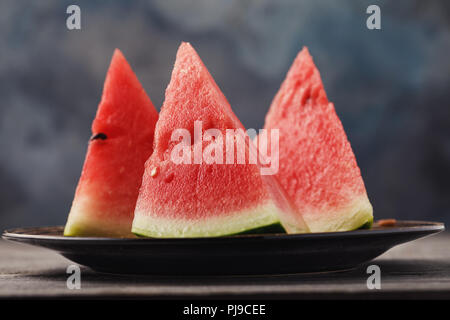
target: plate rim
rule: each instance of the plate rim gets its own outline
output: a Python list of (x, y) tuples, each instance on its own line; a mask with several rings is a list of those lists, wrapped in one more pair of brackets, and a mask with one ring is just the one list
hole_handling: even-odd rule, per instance
[(4, 230), (2, 233), (2, 239), (13, 241), (27, 240), (54, 241), (73, 242), (77, 243), (81, 242), (86, 243), (93, 242), (97, 243), (104, 242), (150, 243), (160, 242), (180, 243), (208, 241), (210, 242), (233, 241), (245, 239), (252, 240), (259, 240), (263, 239), (272, 240), (298, 240), (304, 238), (310, 239), (313, 238), (341, 238), (365, 235), (375, 235), (420, 232), (438, 233), (445, 230), (445, 224), (440, 222), (413, 220), (397, 220), (397, 222), (408, 224), (413, 224), (413, 226), (390, 227), (385, 229), (361, 229), (349, 231), (294, 234), (254, 234), (234, 235), (219, 237), (203, 237), (181, 238), (120, 238), (98, 237), (72, 237), (49, 235), (42, 235), (17, 233), (18, 230), (61, 227), (61, 226), (18, 227)]

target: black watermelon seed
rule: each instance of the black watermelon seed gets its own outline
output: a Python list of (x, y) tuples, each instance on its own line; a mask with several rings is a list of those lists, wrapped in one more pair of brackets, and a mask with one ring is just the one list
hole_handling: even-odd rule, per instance
[(90, 138), (91, 141), (99, 139), (103, 140), (107, 139), (107, 138), (106, 134), (102, 133), (98, 133), (94, 135)]

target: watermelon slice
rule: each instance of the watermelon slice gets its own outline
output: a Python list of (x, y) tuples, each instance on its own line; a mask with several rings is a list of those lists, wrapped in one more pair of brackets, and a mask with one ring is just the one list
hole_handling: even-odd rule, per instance
[(82, 173), (76, 191), (72, 206), (64, 232), (65, 236), (102, 236), (123, 237), (132, 236), (131, 227), (138, 192), (141, 182), (145, 162), (152, 152), (154, 130), (158, 115), (156, 110), (129, 65), (120, 51), (116, 49), (111, 62), (104, 85), (103, 93), (92, 128), (92, 137), (90, 141)]
[[(297, 215), (301, 215), (312, 232), (347, 231), (371, 224), (373, 220), (372, 207), (369, 201), (360, 171), (350, 144), (332, 103), (328, 101), (319, 73), (306, 47), (296, 58), (272, 103), (265, 122), (265, 129), (279, 129), (279, 170), (276, 176), (294, 204)], [(284, 225), (288, 232), (296, 232), (297, 225)]]
[[(219, 146), (239, 140), (244, 142), (246, 156), (257, 152), (245, 132), (243, 126), (233, 112), (228, 102), (197, 54), (190, 44), (182, 43), (179, 47), (170, 83), (167, 88), (164, 102), (155, 131), (154, 152), (146, 163), (142, 184), (136, 206), (132, 230), (135, 234), (152, 237), (198, 237), (230, 235), (279, 223), (279, 215), (289, 215), (290, 205), (274, 178), (269, 176), (261, 176), (258, 164), (251, 164), (247, 161), (238, 164), (236, 151), (229, 162), (209, 161), (204, 156), (208, 146)], [(190, 135), (187, 139), (173, 139), (173, 134), (182, 129)], [(211, 154), (226, 159), (226, 148), (217, 148)], [(209, 140), (196, 138), (206, 135), (211, 129), (215, 129), (215, 135)], [(174, 157), (181, 149), (184, 162), (174, 161)], [(308, 230), (300, 221), (296, 223), (303, 232)], [(200, 159), (196, 158), (196, 150), (201, 150)], [(235, 133), (227, 137), (227, 128)]]

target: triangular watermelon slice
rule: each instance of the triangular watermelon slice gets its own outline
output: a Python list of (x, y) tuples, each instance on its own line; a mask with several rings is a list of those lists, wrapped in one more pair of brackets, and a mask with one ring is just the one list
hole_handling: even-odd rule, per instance
[[(198, 237), (230, 235), (279, 223), (279, 215), (289, 214), (289, 204), (276, 184), (276, 179), (269, 176), (261, 177), (259, 165), (248, 162), (240, 163), (236, 161), (237, 156), (229, 163), (208, 162), (202, 156), (213, 141), (218, 144), (220, 134), (225, 138), (227, 129), (239, 129), (235, 135), (223, 142), (245, 138), (245, 155), (255, 153), (256, 149), (250, 141), (243, 126), (233, 112), (228, 102), (197, 54), (190, 44), (182, 43), (178, 50), (175, 64), (155, 131), (154, 152), (147, 162), (139, 196), (137, 201), (132, 231), (139, 235), (153, 237)], [(204, 136), (207, 130), (216, 129), (217, 136), (210, 141), (195, 139), (196, 128), (200, 123), (201, 128), (197, 133)], [(190, 135), (187, 140), (173, 139), (172, 135), (181, 128)], [(174, 150), (183, 150), (180, 155), (185, 156), (185, 162), (173, 161)], [(195, 160), (195, 151), (202, 147), (201, 162)], [(210, 154), (219, 155), (226, 159), (225, 148)]]
[[(297, 214), (303, 217), (311, 232), (345, 231), (356, 229), (362, 226), (371, 224), (373, 220), (372, 207), (369, 201), (360, 171), (350, 144), (332, 103), (328, 101), (319, 73), (307, 49), (305, 47), (296, 58), (272, 103), (265, 122), (265, 129), (279, 129), (279, 158), (280, 164), (277, 177), (294, 204)], [(296, 232), (297, 225), (286, 226), (289, 232)]]
[(158, 115), (156, 110), (121, 52), (116, 49), (111, 62), (104, 85), (103, 93), (92, 128), (92, 137), (90, 141), (82, 173), (76, 191), (72, 206), (64, 232), (65, 236), (102, 236), (123, 237), (132, 236), (131, 227), (136, 201), (144, 170), (144, 163), (152, 152), (154, 130)]

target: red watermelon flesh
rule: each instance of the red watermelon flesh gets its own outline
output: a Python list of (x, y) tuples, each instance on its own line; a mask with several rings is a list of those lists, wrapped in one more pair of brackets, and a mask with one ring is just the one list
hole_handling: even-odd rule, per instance
[(158, 116), (157, 112), (128, 63), (120, 51), (116, 49), (113, 56), (104, 84), (103, 93), (92, 128), (93, 135), (89, 144), (84, 164), (64, 233), (67, 236), (104, 236), (123, 237), (132, 236), (131, 227), (136, 202), (144, 168), (144, 164), (152, 152), (154, 129)]
[[(319, 73), (307, 49), (305, 47), (296, 58), (272, 103), (265, 122), (265, 129), (279, 129), (279, 170), (276, 176), (293, 203), (297, 214), (301, 215), (312, 232), (343, 231), (355, 229), (366, 224), (371, 224), (373, 218), (372, 207), (368, 199), (363, 180), (353, 152), (342, 125), (335, 111), (333, 104), (328, 101)], [(296, 226), (291, 226), (287, 231), (296, 232)]]
[[(258, 164), (251, 164), (247, 161), (243, 164), (237, 163), (236, 156), (231, 164), (223, 163), (207, 163), (202, 158), (202, 163), (196, 163), (194, 158), (195, 148), (201, 147), (204, 151), (212, 141), (195, 140), (195, 122), (201, 121), (201, 134), (210, 129), (217, 129), (225, 140), (227, 129), (242, 129), (229, 139), (245, 139), (246, 155), (257, 151), (246, 135), (243, 126), (233, 112), (227, 100), (195, 51), (189, 43), (182, 43), (179, 48), (170, 83), (167, 88), (164, 102), (155, 131), (154, 152), (146, 163), (142, 184), (136, 207), (132, 231), (140, 235), (154, 237), (193, 237), (218, 236), (237, 233), (274, 224), (279, 222), (278, 215), (288, 211), (289, 205), (276, 184), (276, 180), (270, 177), (261, 177)], [(184, 141), (187, 163), (174, 163), (172, 156), (173, 152), (180, 140), (172, 141), (173, 130), (182, 128), (190, 133), (188, 141)], [(226, 159), (225, 149), (220, 149), (220, 154)]]

